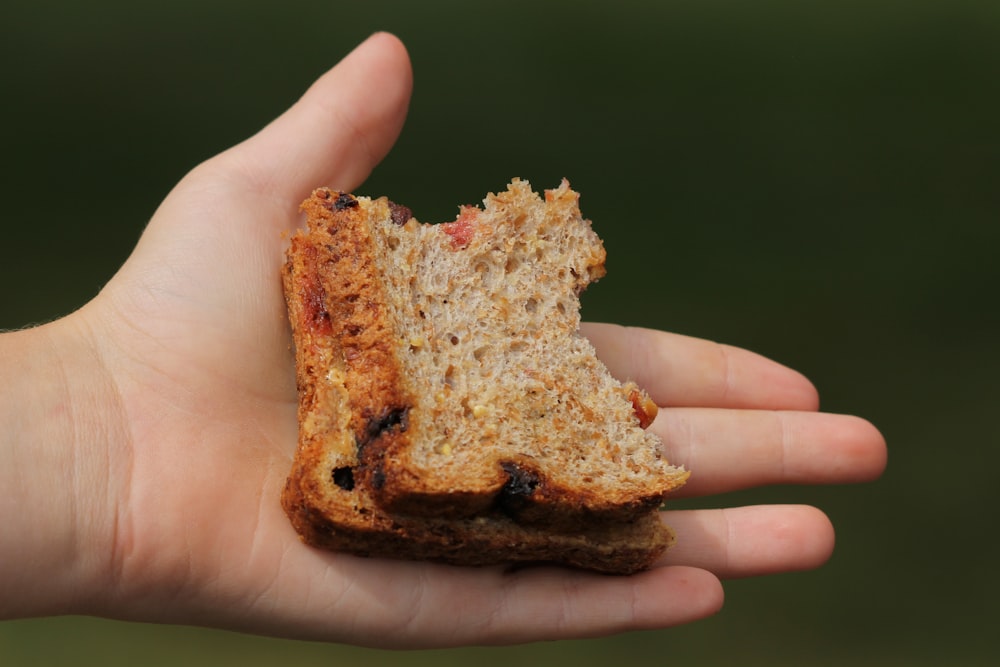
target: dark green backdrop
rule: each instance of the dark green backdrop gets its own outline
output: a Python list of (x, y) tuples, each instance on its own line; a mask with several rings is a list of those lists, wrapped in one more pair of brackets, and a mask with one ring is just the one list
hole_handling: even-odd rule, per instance
[[(501, 2), (180, 1), (155, 3), (4, 0), (0, 13), (1, 150), (0, 328), (19, 327), (65, 314), (91, 297), (123, 261), (156, 205), (188, 168), (255, 131), (291, 103), (312, 80), (376, 28), (392, 30), (409, 44), (416, 74), (412, 113), (397, 147), (362, 190), (409, 204), (423, 220), (444, 219), (519, 175), (543, 189), (568, 176), (609, 249), (609, 276), (585, 295), (585, 317), (659, 327), (748, 347), (804, 371), (819, 386), (826, 410), (861, 414), (880, 426), (890, 443), (890, 471), (875, 485), (834, 488), (780, 488), (738, 494), (712, 503), (810, 502), (829, 512), (839, 529), (833, 561), (817, 572), (729, 583), (724, 612), (694, 626), (601, 640), (498, 649), (396, 653), (245, 637), (218, 632), (74, 618), (0, 623), (0, 665), (329, 665), (350, 660), (365, 665), (533, 664), (948, 665), (997, 664), (997, 497), (1000, 301), (1000, 2), (893, 1)], [(54, 188), (73, 206), (52, 213), (45, 206)]]

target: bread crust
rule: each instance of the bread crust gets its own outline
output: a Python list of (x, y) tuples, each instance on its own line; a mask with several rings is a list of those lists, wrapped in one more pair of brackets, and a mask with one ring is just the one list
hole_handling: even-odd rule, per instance
[(556, 563), (609, 574), (625, 575), (649, 569), (675, 540), (673, 532), (661, 522), (656, 511), (630, 523), (598, 522), (581, 531), (559, 531), (536, 525), (521, 525), (502, 513), (492, 512), (476, 517), (460, 519), (431, 518), (389, 514), (379, 507), (362, 486), (331, 493), (330, 484), (321, 478), (323, 453), (307, 446), (299, 452), (282, 496), (282, 504), (292, 524), (304, 542), (314, 547), (369, 557), (432, 561), (465, 566), (483, 566), (513, 563)]

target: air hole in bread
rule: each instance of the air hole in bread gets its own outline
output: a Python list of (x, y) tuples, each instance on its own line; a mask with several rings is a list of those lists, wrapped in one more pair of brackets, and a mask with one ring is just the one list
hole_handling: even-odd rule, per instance
[(481, 361), (488, 351), (488, 346), (482, 346), (477, 348), (473, 351), (473, 355), (476, 361)]
[(517, 270), (520, 265), (520, 261), (517, 257), (511, 256), (506, 261), (504, 269), (507, 274), (512, 273)]
[(481, 283), (487, 285), (492, 283), (492, 271), (493, 267), (486, 261), (479, 261), (474, 265), (474, 270), (478, 276)]
[(336, 486), (345, 491), (350, 491), (354, 489), (354, 482), (353, 469), (350, 467), (339, 467), (332, 470), (332, 478)]

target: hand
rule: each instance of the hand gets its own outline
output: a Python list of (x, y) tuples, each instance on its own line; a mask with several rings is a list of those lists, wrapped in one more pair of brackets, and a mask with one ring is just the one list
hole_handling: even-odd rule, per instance
[[(296, 400), (293, 361), (278, 273), (286, 234), (300, 224), (296, 205), (318, 184), (353, 190), (388, 151), (403, 124), (411, 86), (410, 65), (402, 44), (387, 34), (373, 36), (315, 84), (295, 106), (254, 137), (193, 170), (161, 204), (131, 257), (101, 293), (81, 310), (43, 331), (53, 350), (64, 345), (95, 364), (84, 408), (77, 397), (69, 414), (85, 416), (86, 429), (75, 422), (72, 455), (78, 471), (71, 491), (73, 563), (87, 562), (88, 577), (51, 609), (137, 620), (207, 625), (258, 633), (382, 646), (435, 646), (588, 636), (689, 622), (715, 612), (723, 602), (719, 578), (811, 568), (825, 561), (833, 545), (832, 528), (820, 511), (799, 507), (768, 507), (668, 513), (665, 518), (679, 533), (679, 544), (653, 570), (631, 577), (609, 577), (558, 568), (463, 568), (424, 563), (367, 559), (315, 550), (301, 544), (277, 502), (296, 443)], [(592, 324), (586, 331), (614, 372), (638, 380), (664, 408), (652, 427), (664, 438), (670, 459), (695, 471), (683, 494), (700, 495), (773, 482), (823, 483), (869, 479), (884, 466), (884, 443), (872, 426), (855, 418), (817, 414), (815, 390), (802, 376), (745, 351), (658, 332)]]

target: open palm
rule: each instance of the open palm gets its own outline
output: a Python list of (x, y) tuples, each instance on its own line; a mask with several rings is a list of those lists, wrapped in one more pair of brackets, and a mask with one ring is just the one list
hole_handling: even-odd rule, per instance
[[(678, 531), (679, 543), (655, 569), (632, 577), (609, 577), (559, 568), (463, 568), (424, 563), (367, 559), (317, 551), (301, 544), (277, 502), (296, 444), (296, 401), (293, 359), (279, 276), (285, 234), (299, 224), (297, 204), (318, 184), (348, 190), (357, 187), (390, 148), (404, 122), (411, 84), (408, 56), (397, 39), (385, 34), (372, 37), (318, 82), (288, 112), (251, 139), (194, 169), (172, 192), (152, 219), (133, 255), (96, 299), (72, 317), (89, 336), (106, 372), (114, 415), (101, 444), (111, 472), (105, 499), (108, 517), (101, 539), (108, 553), (106, 594), (90, 611), (115, 617), (203, 624), (263, 633), (384, 646), (445, 645), (507, 642), (597, 634), (682, 623), (713, 613), (723, 603), (719, 578), (809, 568), (824, 562), (834, 544), (831, 525), (817, 509), (790, 506), (668, 513), (664, 518)], [(664, 409), (652, 427), (664, 438), (670, 459), (696, 471), (683, 493), (696, 496), (775, 482), (823, 483), (864, 480), (879, 474), (884, 464), (884, 445), (877, 431), (861, 419), (817, 413), (816, 392), (802, 376), (748, 352), (681, 336), (609, 325), (588, 325), (586, 331), (613, 372), (637, 380)]]

